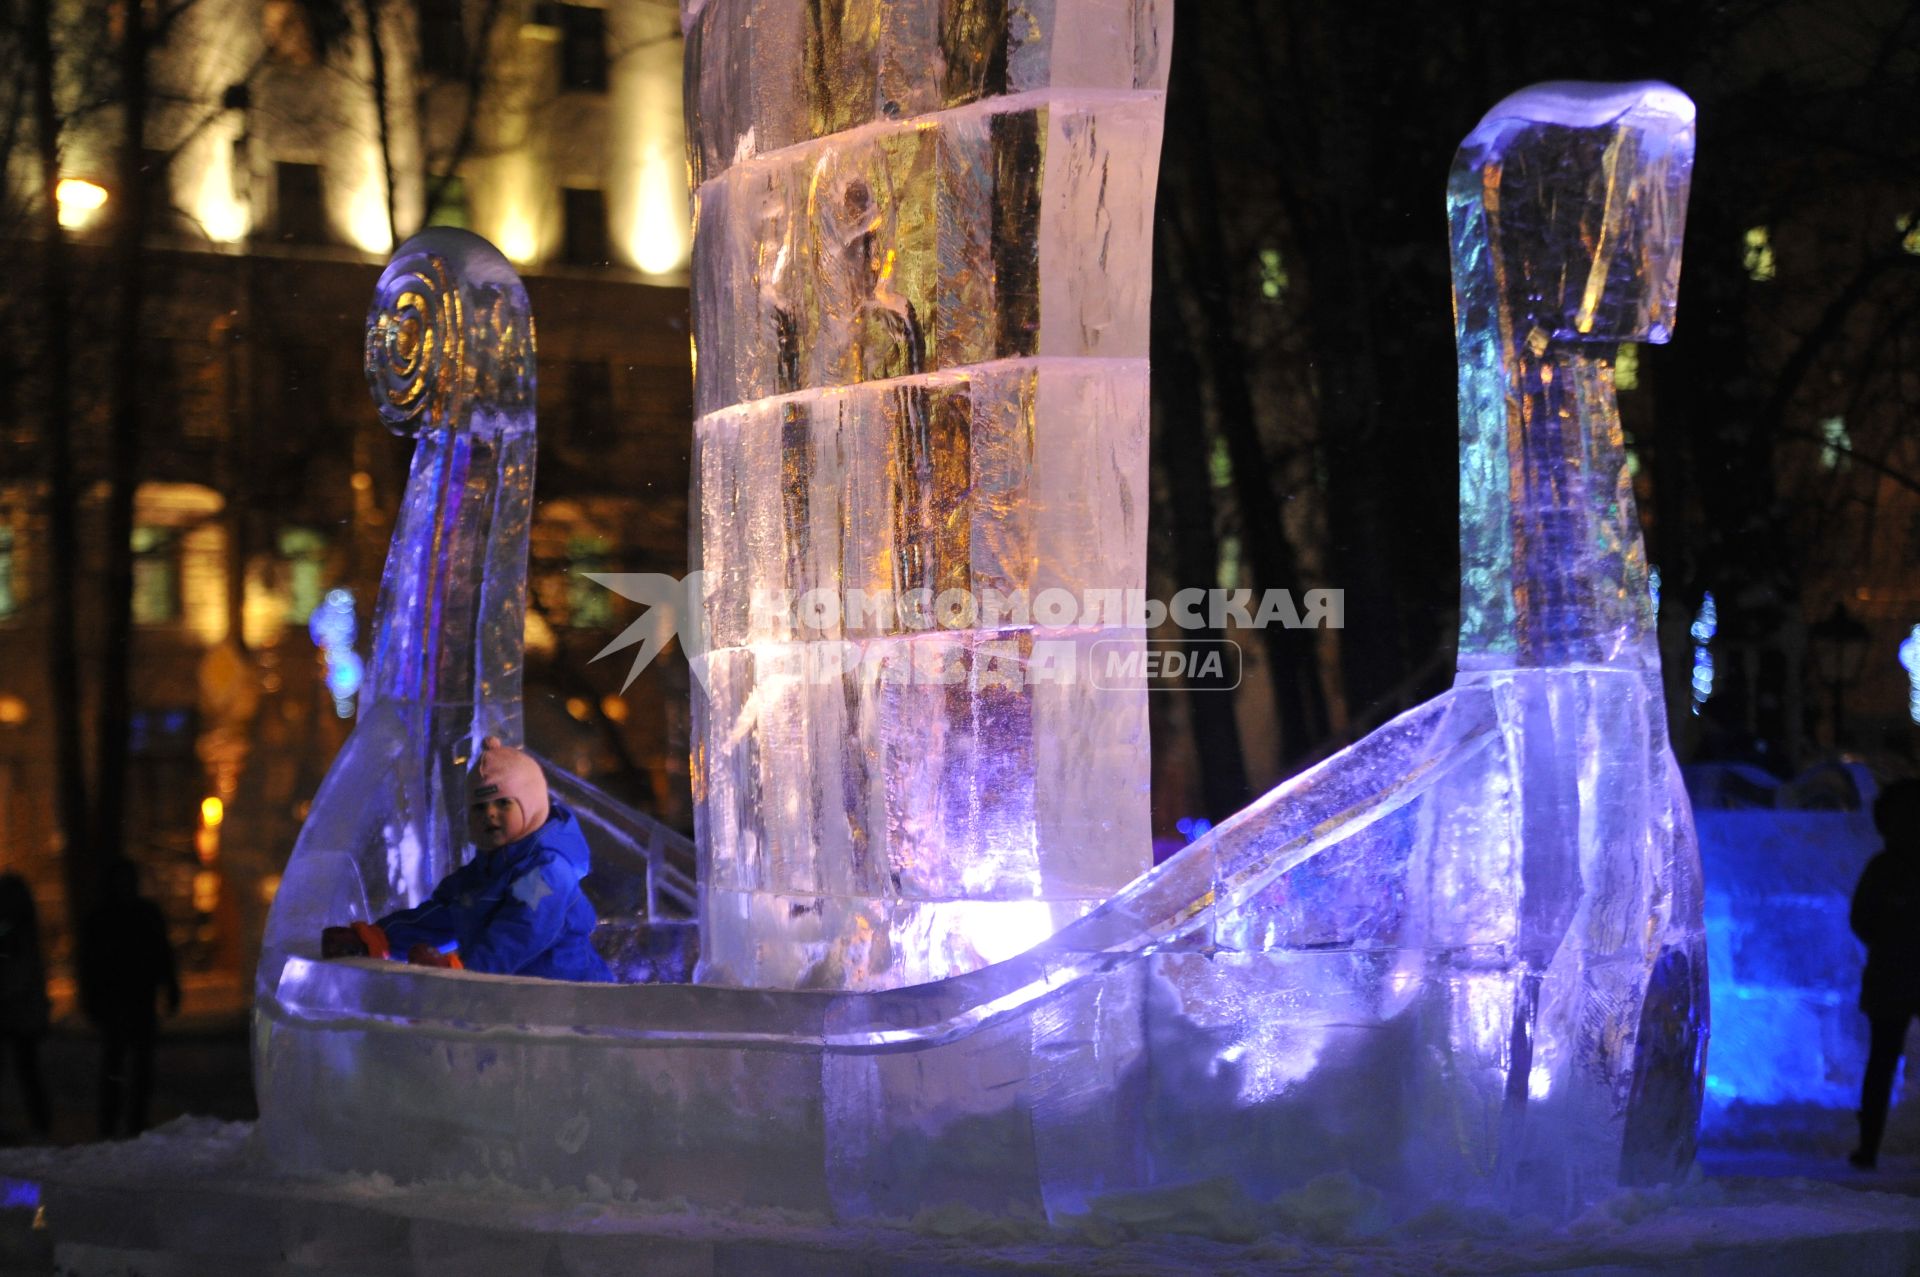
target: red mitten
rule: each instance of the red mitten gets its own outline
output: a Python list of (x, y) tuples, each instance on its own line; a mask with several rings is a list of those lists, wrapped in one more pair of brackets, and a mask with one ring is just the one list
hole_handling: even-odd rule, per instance
[(326, 959), (367, 956), (369, 949), (351, 926), (331, 926), (323, 929), (321, 941), (322, 957)]
[(369, 956), (384, 960), (390, 956), (390, 948), (387, 937), (381, 928), (373, 924), (355, 920), (351, 925), (353, 931), (364, 945)]
[(459, 970), (463, 970), (464, 966), (457, 951), (442, 952), (433, 946), (422, 943), (411, 946), (408, 952), (407, 960), (409, 964)]

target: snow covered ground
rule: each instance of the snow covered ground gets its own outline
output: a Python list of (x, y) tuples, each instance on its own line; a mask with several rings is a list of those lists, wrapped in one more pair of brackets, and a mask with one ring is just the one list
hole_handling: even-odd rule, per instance
[(1775, 1149), (1707, 1153), (1692, 1181), (1677, 1188), (1623, 1192), (1566, 1226), (1446, 1210), (1391, 1222), (1370, 1190), (1349, 1179), (1326, 1177), (1273, 1203), (1256, 1204), (1217, 1184), (1109, 1200), (1061, 1227), (952, 1209), (852, 1226), (783, 1210), (695, 1211), (682, 1202), (636, 1200), (620, 1185), (596, 1184), (590, 1193), (526, 1194), (474, 1177), (405, 1187), (375, 1176), (280, 1179), (255, 1162), (250, 1125), (185, 1117), (133, 1143), (0, 1151), (0, 1271), (165, 1276), (205, 1273), (431, 1275), (666, 1273), (681, 1274), (931, 1273), (938, 1274), (1439, 1273), (1724, 1274), (1751, 1277), (1809, 1273), (1896, 1274), (1920, 1272), (1920, 1158), (1894, 1157), (1875, 1175), (1860, 1175), (1827, 1157)]

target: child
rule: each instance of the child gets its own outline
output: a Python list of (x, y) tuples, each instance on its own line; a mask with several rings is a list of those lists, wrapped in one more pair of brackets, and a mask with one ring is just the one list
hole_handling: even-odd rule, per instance
[(468, 827), (477, 855), (441, 881), (427, 901), (368, 923), (325, 928), (322, 947), (324, 957), (405, 954), (409, 962), (489, 973), (596, 982), (611, 981), (610, 972), (589, 941), (597, 919), (579, 884), (589, 867), (589, 852), (577, 819), (564, 806), (550, 802), (545, 777), (532, 757), (489, 736), (468, 778)]

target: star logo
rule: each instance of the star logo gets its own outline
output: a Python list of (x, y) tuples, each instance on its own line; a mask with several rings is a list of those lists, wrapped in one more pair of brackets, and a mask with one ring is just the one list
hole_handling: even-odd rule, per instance
[(697, 571), (680, 580), (660, 573), (582, 573), (589, 579), (646, 608), (641, 615), (591, 659), (595, 661), (636, 644), (638, 648), (621, 692), (627, 690), (644, 667), (677, 636), (696, 677), (704, 681), (707, 644), (702, 615), (704, 573)]
[(515, 881), (511, 889), (511, 894), (530, 909), (537, 909), (542, 900), (553, 893), (553, 889), (538, 870), (528, 872)]

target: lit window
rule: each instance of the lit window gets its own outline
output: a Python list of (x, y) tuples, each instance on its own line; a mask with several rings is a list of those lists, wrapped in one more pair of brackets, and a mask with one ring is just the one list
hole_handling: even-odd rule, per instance
[(15, 578), (14, 535), (12, 528), (0, 524), (0, 620), (10, 619), (18, 612), (18, 606)]
[(1262, 249), (1259, 255), (1262, 297), (1270, 301), (1279, 301), (1290, 283), (1290, 277), (1284, 266), (1280, 252), (1276, 249)]
[(1638, 388), (1638, 345), (1634, 343), (1623, 343), (1618, 347), (1614, 370), (1615, 390), (1628, 390)]
[(1852, 450), (1850, 436), (1842, 417), (1835, 416), (1824, 419), (1821, 423), (1822, 445), (1820, 459), (1822, 467), (1829, 470), (1843, 470), (1848, 467)]
[(170, 623), (178, 619), (180, 609), (173, 539), (166, 529), (148, 526), (135, 528), (132, 541), (134, 555), (133, 574), (132, 616), (136, 624), (157, 625)]
[(431, 211), (426, 224), (471, 230), (470, 211), (467, 189), (464, 180), (458, 176), (448, 176), (440, 181), (436, 191), (430, 186)]
[(565, 188), (563, 192), (563, 258), (568, 264), (586, 266), (606, 265), (609, 259), (607, 214), (604, 193), (597, 189)]
[(608, 543), (601, 537), (574, 537), (569, 539), (567, 547), (568, 626), (578, 629), (607, 629), (613, 626), (612, 592), (587, 578), (586, 573), (604, 573), (610, 569)]
[(282, 531), (277, 539), (279, 552), (286, 565), (287, 579), (287, 607), (285, 618), (288, 624), (305, 625), (324, 596), (324, 560), (327, 544), (317, 531), (306, 528), (289, 528)]
[(562, 3), (559, 7), (561, 35), (561, 84), (564, 89), (604, 93), (608, 86), (608, 69), (604, 9)]
[(1776, 267), (1774, 251), (1771, 245), (1769, 228), (1763, 225), (1750, 228), (1745, 234), (1745, 245), (1743, 255), (1743, 266), (1751, 279), (1758, 282), (1770, 281), (1776, 277)]
[(1212, 487), (1217, 490), (1223, 490), (1233, 487), (1233, 470), (1230, 453), (1224, 437), (1215, 437), (1209, 455), (1209, 473)]
[(1240, 538), (1236, 535), (1229, 534), (1220, 538), (1217, 577), (1220, 588), (1233, 591), (1241, 586), (1241, 572), (1242, 550)]

